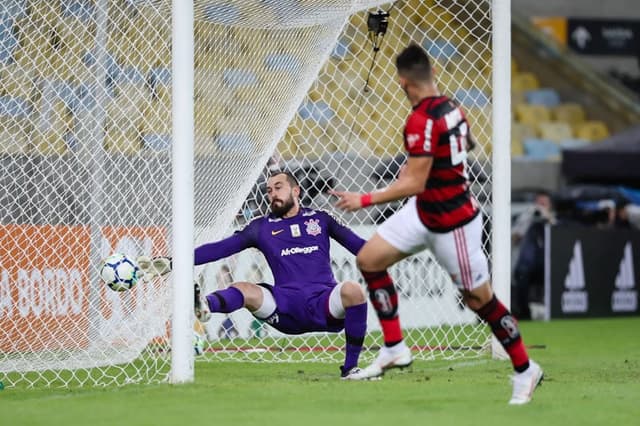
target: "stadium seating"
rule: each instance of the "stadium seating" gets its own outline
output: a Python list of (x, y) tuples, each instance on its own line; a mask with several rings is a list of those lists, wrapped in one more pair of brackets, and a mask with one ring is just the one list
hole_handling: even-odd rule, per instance
[(566, 123), (562, 122), (550, 122), (540, 122), (538, 125), (538, 135), (543, 139), (549, 140), (558, 143), (572, 138), (572, 130), (570, 125)]
[(582, 106), (576, 103), (562, 103), (562, 104), (555, 106), (552, 110), (553, 119), (557, 121), (562, 121), (574, 126), (585, 121), (586, 114)]
[(607, 127), (605, 123), (596, 120), (592, 120), (577, 124), (575, 128), (575, 137), (581, 139), (587, 140), (593, 142), (603, 140), (609, 136), (609, 132)]
[(524, 123), (512, 122), (511, 127), (511, 151), (512, 155), (517, 156), (524, 154), (523, 141), (529, 138), (535, 138), (536, 134), (535, 127)]
[(36, 125), (37, 131), (33, 134), (35, 148), (37, 152), (47, 155), (54, 154), (64, 154), (67, 150), (67, 136), (72, 127), (73, 119), (71, 112), (66, 103), (59, 97), (48, 98), (43, 95), (39, 109), (39, 119)]
[[(95, 78), (91, 66), (95, 63), (96, 5), (93, 0), (43, 0), (19, 1), (4, 3), (0, 20), (0, 118), (3, 136), (10, 135), (15, 144), (2, 141), (1, 150), (28, 150), (31, 146), (41, 153), (58, 154), (69, 148), (69, 134), (73, 135), (77, 110), (88, 110), (96, 105)], [(171, 95), (170, 51), (166, 45), (169, 29), (157, 15), (155, 8), (136, 1), (137, 15), (123, 1), (109, 3), (109, 17), (112, 27), (120, 29), (107, 34), (107, 88), (109, 99), (101, 100), (107, 107), (106, 144), (111, 150), (123, 148), (130, 153), (146, 148), (155, 151), (166, 149), (170, 143), (170, 110), (167, 106)], [(309, 101), (301, 106), (283, 142), (292, 153), (313, 152), (311, 140), (326, 145), (325, 150), (339, 149), (343, 141), (357, 139), (372, 151), (386, 155), (403, 148), (396, 132), (405, 124), (396, 112), (409, 112), (408, 105), (395, 98), (374, 99), (375, 89), (359, 114), (353, 114), (362, 93), (362, 70), (353, 68), (354, 61), (335, 61), (358, 53), (344, 38), (334, 49), (325, 69), (330, 80), (328, 90), (309, 94)], [(226, 8), (225, 24), (238, 20), (246, 11), (243, 6), (224, 5), (218, 2), (198, 9), (207, 19), (194, 22), (200, 53), (196, 58), (195, 98), (196, 132), (199, 138), (212, 139), (207, 149), (230, 149), (230, 142), (246, 143), (252, 139), (224, 133), (234, 113), (228, 107), (246, 108), (251, 100), (252, 88), (279, 73), (288, 77), (302, 67), (297, 46), (273, 45), (255, 60), (262, 70), (239, 67), (237, 62), (212, 56), (221, 54), (213, 37), (212, 27), (221, 20), (220, 8)], [(477, 72), (489, 77), (491, 70), (484, 41), (476, 41), (452, 14), (434, 0), (408, 0), (411, 21), (427, 30), (422, 40), (415, 40), (398, 26), (390, 25), (381, 52), (392, 58), (399, 47), (413, 41), (419, 41), (439, 63), (436, 75), (440, 89), (458, 99), (469, 117), (474, 136), (490, 151), (491, 125), (486, 109), (490, 101), (490, 88), (478, 86)], [(528, 150), (523, 142), (535, 138), (567, 147), (607, 138), (609, 130), (603, 122), (586, 122), (585, 108), (575, 103), (562, 103), (557, 91), (550, 87), (541, 88), (537, 75), (512, 59), (512, 99), (515, 120), (512, 124), (512, 155), (538, 153), (536, 143)], [(370, 85), (387, 84), (395, 72), (393, 61), (379, 61), (373, 69)], [(242, 52), (241, 43), (230, 38), (223, 40), (230, 53)], [(56, 86), (48, 106), (41, 101), (50, 83)], [(345, 125), (333, 135), (327, 135), (328, 121)], [(275, 13), (269, 2), (262, 2), (259, 11), (268, 15)], [(211, 63), (225, 63), (227, 67), (212, 67)], [(210, 90), (214, 81), (221, 91)], [(362, 122), (371, 125), (366, 131), (360, 126)], [(363, 17), (358, 15), (359, 24), (366, 26)], [(279, 96), (277, 89), (273, 89), (273, 96)], [(299, 150), (293, 143), (303, 143)], [(288, 0), (294, 8), (298, 2)]]
[(539, 123), (551, 121), (551, 113), (549, 109), (541, 105), (519, 104), (515, 106), (515, 110), (516, 120), (521, 123), (526, 124), (533, 126), (537, 126)]
[(530, 159), (543, 160), (555, 160), (559, 159), (561, 151), (560, 150), (560, 146), (554, 142), (542, 139), (533, 138), (529, 138), (524, 140), (523, 144), (526, 157)]
[(554, 89), (550, 88), (542, 88), (540, 89), (530, 90), (525, 92), (525, 96), (527, 103), (534, 105), (542, 105), (549, 108), (554, 107), (560, 104), (560, 96)]
[(530, 72), (523, 72), (512, 75), (512, 90), (519, 91), (528, 91), (538, 89), (540, 86), (539, 80), (535, 74)]
[(472, 88), (468, 89), (459, 89), (454, 93), (454, 97), (462, 106), (467, 107), (483, 107), (488, 106), (490, 101), (489, 98), (485, 92), (477, 88)]
[(590, 141), (589, 141), (582, 139), (568, 139), (561, 142), (560, 145), (562, 149), (574, 149), (581, 148), (590, 144)]

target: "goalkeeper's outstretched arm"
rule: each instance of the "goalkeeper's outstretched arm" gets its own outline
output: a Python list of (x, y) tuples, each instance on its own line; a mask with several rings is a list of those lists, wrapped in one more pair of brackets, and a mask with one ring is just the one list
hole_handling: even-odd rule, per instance
[[(200, 265), (228, 257), (245, 249), (254, 245), (251, 238), (247, 238), (243, 231), (219, 241), (202, 245), (196, 248), (194, 252), (194, 265)], [(148, 280), (170, 273), (172, 269), (172, 257), (164, 256), (151, 257), (144, 255), (138, 257), (136, 260), (139, 267), (143, 273), (143, 279)]]

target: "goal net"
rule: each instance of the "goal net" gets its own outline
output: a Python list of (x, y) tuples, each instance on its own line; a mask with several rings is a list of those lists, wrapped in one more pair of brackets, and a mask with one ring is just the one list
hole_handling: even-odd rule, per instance
[[(171, 203), (172, 151), (171, 120), (171, 2), (167, 0), (6, 0), (0, 6), (0, 244), (0, 380), (9, 386), (116, 385), (167, 380), (170, 364), (171, 279), (171, 275), (118, 294), (99, 281), (99, 261), (113, 252), (154, 255), (171, 253), (172, 211)], [(326, 187), (368, 191), (392, 178), (402, 162), (401, 130), (409, 108), (394, 79), (393, 56), (412, 40), (424, 46), (436, 61), (441, 89), (464, 105), (479, 146), (471, 155), (475, 192), (485, 210), (489, 207), (488, 143), (490, 134), (491, 23), (489, 1), (399, 1), (394, 4), (371, 0), (231, 0), (194, 2), (195, 219), (197, 244), (225, 236), (268, 208), (261, 189), (269, 165), (294, 169), (304, 185), (306, 205), (333, 210)], [(462, 309), (450, 281), (426, 252), (400, 264), (391, 271), (400, 289), (402, 321), (418, 358), (476, 356), (488, 346), (488, 334), (469, 311)], [(206, 359), (340, 361), (343, 336), (318, 334), (289, 338), (241, 312), (207, 323)], [(268, 270), (259, 254), (249, 251), (203, 268), (209, 291), (239, 279), (270, 281)], [(394, 205), (354, 214), (337, 214), (364, 236), (371, 236), (376, 224), (398, 206)], [(359, 279), (352, 257), (336, 248), (333, 255), (337, 279)], [(367, 8), (390, 10), (386, 34), (367, 32)], [(378, 344), (376, 318), (370, 316), (367, 346)]]
[[(394, 179), (404, 161), (402, 130), (411, 107), (397, 82), (394, 57), (412, 41), (423, 46), (434, 60), (439, 88), (460, 103), (468, 116), (473, 134), (479, 145), (468, 159), (474, 184), (473, 191), (480, 201), (486, 218), (490, 213), (490, 182), (489, 162), (491, 127), (491, 2), (481, 1), (398, 1), (354, 14), (349, 18), (295, 113), (271, 157), (259, 165), (263, 170), (241, 209), (229, 212), (237, 215), (230, 231), (241, 228), (254, 218), (270, 211), (265, 192), (266, 178), (271, 170), (288, 169), (297, 176), (303, 189), (302, 202), (306, 206), (328, 210), (364, 237), (370, 237), (378, 224), (400, 207), (400, 203), (365, 209), (355, 214), (338, 212), (326, 190), (331, 188), (362, 192), (385, 186)], [(470, 310), (463, 308), (456, 290), (446, 273), (437, 265), (429, 252), (424, 252), (390, 268), (400, 295), (400, 319), (417, 359), (455, 358), (486, 355), (490, 339), (488, 329)], [(211, 346), (207, 354), (210, 359), (342, 361), (343, 335), (319, 333), (291, 338), (256, 320), (245, 310), (228, 315), (215, 315), (206, 326), (206, 334)], [(223, 288), (235, 281), (274, 282), (265, 261), (258, 251), (250, 250), (203, 268), (208, 292)], [(339, 281), (349, 279), (363, 282), (352, 255), (335, 243), (332, 249), (333, 268)], [(261, 48), (261, 55), (278, 64), (283, 73), (292, 72), (299, 63), (298, 54), (289, 49), (278, 54), (269, 48)], [(376, 349), (382, 341), (374, 309), (370, 305), (366, 349)], [(370, 361), (376, 352), (369, 350), (362, 354), (363, 362)], [(203, 243), (210, 238), (205, 227), (198, 242)], [(388, 20), (381, 20), (378, 11), (389, 12)], [(485, 241), (490, 241), (490, 229), (486, 227)], [(248, 85), (251, 99), (256, 85)], [(385, 34), (378, 26), (387, 21)], [(240, 114), (232, 118), (245, 121)], [(278, 90), (291, 90), (287, 85)]]

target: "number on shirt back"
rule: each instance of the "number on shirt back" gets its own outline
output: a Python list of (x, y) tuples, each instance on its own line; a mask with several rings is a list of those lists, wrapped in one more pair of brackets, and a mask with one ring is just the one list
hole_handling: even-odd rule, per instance
[(467, 156), (466, 148), (467, 142), (468, 127), (467, 123), (463, 121), (455, 128), (451, 130), (450, 138), (451, 160), (451, 165), (457, 165), (462, 163), (466, 160)]

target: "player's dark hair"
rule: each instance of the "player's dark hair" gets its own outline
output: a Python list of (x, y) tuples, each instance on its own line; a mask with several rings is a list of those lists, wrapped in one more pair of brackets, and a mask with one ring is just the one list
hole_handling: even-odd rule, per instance
[(296, 186), (300, 188), (300, 185), (296, 177), (291, 172), (287, 171), (280, 170), (276, 170), (269, 175), (268, 178), (271, 178), (280, 175), (285, 175), (288, 182), (292, 188)]
[(396, 65), (398, 74), (412, 81), (421, 82), (427, 82), (431, 81), (432, 75), (432, 69), (431, 62), (425, 50), (415, 43), (412, 43), (402, 51), (396, 58)]

